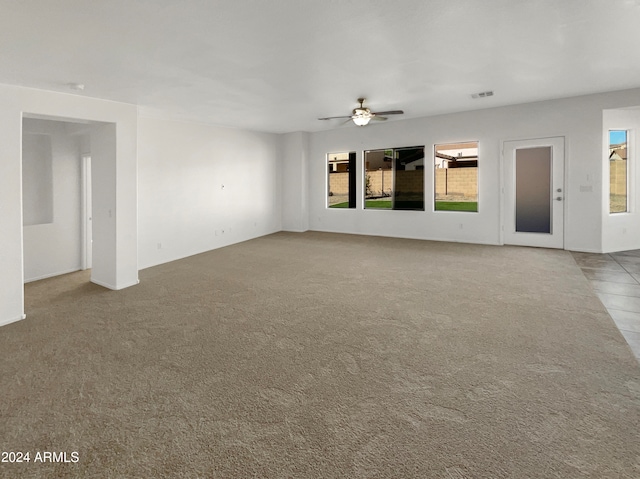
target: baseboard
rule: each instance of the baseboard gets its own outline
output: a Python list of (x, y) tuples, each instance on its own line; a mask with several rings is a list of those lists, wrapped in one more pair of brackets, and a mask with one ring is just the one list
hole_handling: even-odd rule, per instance
[(118, 289), (114, 286), (105, 282), (103, 282), (92, 278), (91, 277), (90, 282), (108, 289), (112, 290), (116, 290)]
[(93, 283), (111, 290), (117, 291), (123, 289), (139, 284), (139, 279), (129, 284), (126, 284), (119, 287), (97, 280), (93, 279), (89, 280)]
[[(501, 246), (501, 244), (496, 242), (459, 239), (450, 239), (435, 237), (428, 237), (404, 235), (394, 235), (363, 232), (349, 232), (336, 230), (324, 229), (320, 230), (316, 229), (311, 229), (306, 231), (323, 233), (342, 234), (348, 235), (363, 236), (387, 238), (400, 239), (404, 239), (424, 241), (467, 244), (473, 244), (491, 246)], [(299, 232), (305, 232), (304, 230)]]
[(117, 288), (119, 290), (131, 287), (136, 285), (140, 283), (140, 280), (138, 279), (137, 278), (134, 282), (128, 283)]
[(574, 252), (590, 253), (599, 254), (603, 254), (602, 251), (601, 251), (590, 249), (576, 248), (567, 247), (563, 248), (567, 251)]
[(21, 320), (26, 319), (26, 315), (24, 314), (18, 317), (0, 321), (0, 327), (16, 322)]
[(153, 263), (139, 265), (139, 271), (146, 269), (180, 260), (194, 256), (210, 252), (214, 250), (231, 246), (248, 241), (278, 233), (287, 230), (275, 229), (261, 232), (256, 235), (253, 235), (239, 239), (229, 243), (218, 244), (214, 246), (201, 250), (190, 252), (187, 254), (164, 259), (160, 262), (151, 262)]
[(81, 270), (77, 268), (73, 268), (75, 269), (71, 269), (39, 276), (35, 278), (25, 279), (24, 284), (37, 281), (57, 276), (71, 273), (76, 272)]

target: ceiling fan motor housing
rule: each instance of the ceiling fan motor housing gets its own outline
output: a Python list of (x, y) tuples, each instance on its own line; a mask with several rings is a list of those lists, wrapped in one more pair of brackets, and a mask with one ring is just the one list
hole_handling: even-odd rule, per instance
[(366, 108), (357, 108), (353, 110), (354, 117), (355, 116), (371, 116), (370, 109)]

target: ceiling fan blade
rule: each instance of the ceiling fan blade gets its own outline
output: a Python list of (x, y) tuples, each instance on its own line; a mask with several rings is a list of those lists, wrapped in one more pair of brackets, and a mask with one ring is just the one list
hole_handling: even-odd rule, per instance
[(391, 111), (389, 111), (375, 112), (371, 114), (378, 115), (388, 115), (403, 114), (405, 113), (401, 110), (395, 110)]
[(318, 120), (325, 120), (338, 119), (349, 118), (349, 119), (353, 116), (349, 115), (347, 116), (337, 116), (321, 118), (318, 118)]
[(372, 120), (379, 121), (383, 121), (387, 120), (387, 118), (382, 116), (375, 115), (370, 118)]

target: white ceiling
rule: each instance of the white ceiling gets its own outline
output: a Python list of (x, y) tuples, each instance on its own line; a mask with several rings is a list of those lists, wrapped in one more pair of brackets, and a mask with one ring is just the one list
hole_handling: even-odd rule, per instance
[[(0, 82), (138, 104), (146, 115), (162, 115), (248, 129), (273, 132), (312, 131), (339, 127), (341, 121), (320, 122), (317, 117), (349, 114), (359, 96), (365, 96), (372, 111), (402, 109), (406, 114), (388, 121), (598, 92), (640, 87), (640, 0), (152, 0), (0, 0)], [(470, 94), (487, 90), (496, 91), (493, 97), (473, 100)], [(71, 81), (87, 85), (83, 92), (72, 92), (68, 86)]]

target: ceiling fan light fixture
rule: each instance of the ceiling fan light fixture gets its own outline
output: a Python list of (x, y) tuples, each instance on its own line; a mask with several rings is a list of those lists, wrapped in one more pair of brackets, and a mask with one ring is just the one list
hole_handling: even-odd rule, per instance
[(369, 123), (371, 118), (368, 116), (354, 116), (352, 119), (354, 123), (358, 126), (365, 126)]

